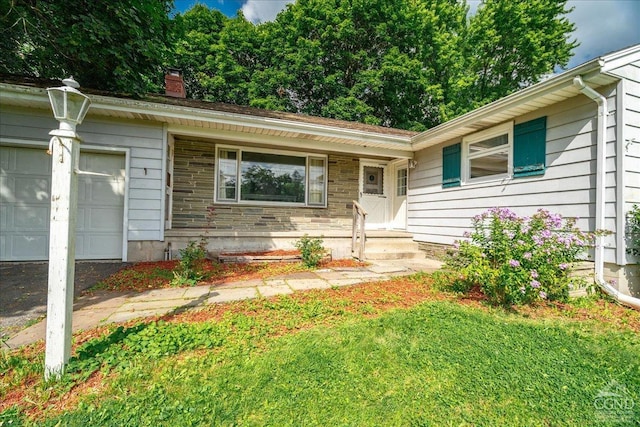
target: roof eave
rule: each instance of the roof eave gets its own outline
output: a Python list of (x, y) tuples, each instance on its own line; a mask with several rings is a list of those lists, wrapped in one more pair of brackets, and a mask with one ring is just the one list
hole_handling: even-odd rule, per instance
[[(411, 141), (411, 135), (399, 135), (379, 133), (364, 130), (343, 128), (339, 127), (307, 122), (266, 117), (212, 110), (155, 102), (89, 94), (92, 104), (89, 115), (111, 115), (115, 112), (123, 112), (139, 115), (152, 115), (156, 121), (167, 122), (174, 120), (195, 120), (204, 124), (215, 124), (231, 125), (307, 135), (322, 139), (331, 140), (339, 139), (346, 144), (361, 146), (372, 145), (384, 145), (392, 151), (412, 152)], [(46, 89), (12, 84), (0, 83), (0, 93), (6, 105), (10, 105), (13, 99), (16, 105), (27, 104), (45, 109), (50, 108)]]
[(452, 131), (489, 117), (522, 105), (532, 100), (568, 87), (572, 86), (574, 77), (578, 75), (589, 76), (600, 73), (606, 61), (601, 58), (597, 58), (548, 79), (476, 109), (417, 135), (412, 138), (412, 146), (414, 150), (418, 150), (441, 143), (443, 137), (447, 136)]

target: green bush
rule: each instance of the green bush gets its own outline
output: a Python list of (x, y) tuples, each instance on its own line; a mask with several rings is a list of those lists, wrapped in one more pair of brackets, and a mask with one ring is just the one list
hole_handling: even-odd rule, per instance
[(627, 249), (627, 252), (632, 255), (640, 256), (640, 208), (638, 205), (634, 205), (631, 211), (629, 211), (627, 219), (628, 233), (630, 240), (630, 244)]
[(295, 247), (300, 251), (303, 263), (309, 268), (316, 268), (322, 259), (326, 252), (325, 248), (322, 246), (323, 240), (318, 238), (311, 238), (306, 234), (296, 242)]
[(205, 241), (198, 243), (190, 240), (186, 248), (179, 250), (180, 256), (179, 264), (173, 272), (174, 276), (171, 282), (171, 286), (195, 286), (203, 277), (201, 266), (202, 261), (206, 258)]
[(456, 243), (458, 250), (449, 255), (445, 263), (445, 268), (456, 273), (450, 286), (453, 291), (466, 292), (474, 286), (480, 286), (484, 293), (492, 303), (501, 305), (528, 304), (540, 299), (557, 300), (566, 300), (570, 287), (579, 283), (582, 279), (571, 277), (571, 268), (585, 250), (593, 241), (593, 234), (580, 232), (575, 226), (575, 219), (563, 220), (561, 216), (540, 210), (530, 218), (520, 218), (507, 208), (495, 208), (473, 218), (473, 231), (464, 235), (470, 239)]

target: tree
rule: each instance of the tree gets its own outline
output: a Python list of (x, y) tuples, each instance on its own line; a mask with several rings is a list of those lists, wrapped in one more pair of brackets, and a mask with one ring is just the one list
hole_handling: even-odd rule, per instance
[(467, 74), (460, 77), (461, 85), (451, 98), (457, 113), (461, 113), (500, 98), (539, 81), (541, 77), (554, 71), (555, 67), (566, 67), (577, 42), (567, 40), (576, 27), (565, 17), (572, 9), (566, 9), (566, 0), (484, 0), (477, 12), (470, 20), (468, 38), (463, 49)]
[(170, 20), (168, 15), (173, 5), (173, 0), (113, 0), (101, 2), (88, 2), (84, 0), (53, 1), (35, 0), (24, 1), (12, 0), (0, 0), (1, 30), (0, 54), (3, 59), (0, 65), (0, 72), (47, 78), (64, 78), (72, 75), (85, 87), (135, 94), (158, 90), (161, 86), (163, 74), (162, 66), (167, 52)]
[(538, 81), (544, 75), (566, 65), (576, 44), (567, 40), (574, 27), (567, 19), (566, 0), (485, 0), (474, 16), (468, 17), (469, 8), (464, 0), (297, 0), (280, 13), (274, 21), (256, 25), (247, 22), (242, 15), (214, 26), (207, 25), (199, 27), (198, 34), (208, 34), (216, 39), (207, 46), (207, 62), (196, 63), (197, 58), (190, 59), (186, 69), (197, 63), (201, 98), (258, 107), (416, 130), (423, 130)]

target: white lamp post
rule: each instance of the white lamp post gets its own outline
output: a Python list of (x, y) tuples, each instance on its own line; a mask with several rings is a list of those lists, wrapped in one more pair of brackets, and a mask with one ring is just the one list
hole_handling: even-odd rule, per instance
[(59, 122), (59, 128), (50, 132), (51, 138), (49, 148), (52, 160), (51, 205), (49, 251), (47, 313), (46, 328), (45, 379), (61, 376), (70, 357), (71, 349), (72, 315), (74, 288), (76, 219), (78, 186), (76, 173), (79, 154), (80, 137), (75, 132), (77, 125), (81, 123), (91, 103), (88, 97), (78, 90), (79, 84), (72, 78), (63, 80), (64, 87), (47, 89), (54, 116)]

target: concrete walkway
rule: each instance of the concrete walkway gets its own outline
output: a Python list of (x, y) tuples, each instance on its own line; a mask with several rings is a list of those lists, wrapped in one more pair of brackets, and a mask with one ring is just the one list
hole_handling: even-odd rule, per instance
[[(351, 268), (327, 269), (298, 273), (260, 280), (234, 282), (211, 286), (199, 286), (187, 288), (174, 288), (158, 289), (140, 293), (136, 292), (121, 293), (104, 291), (78, 297), (74, 304), (73, 323), (72, 328), (74, 332), (93, 328), (104, 324), (125, 322), (132, 319), (164, 314), (175, 311), (186, 310), (203, 305), (293, 293), (300, 290), (319, 289), (352, 285), (365, 282), (387, 280), (392, 277), (412, 274), (419, 271), (433, 271), (440, 268), (441, 262), (425, 259), (406, 259), (408, 260), (372, 261), (367, 267)], [(11, 349), (30, 344), (45, 338), (46, 319), (17, 333), (4, 343), (3, 347)]]

